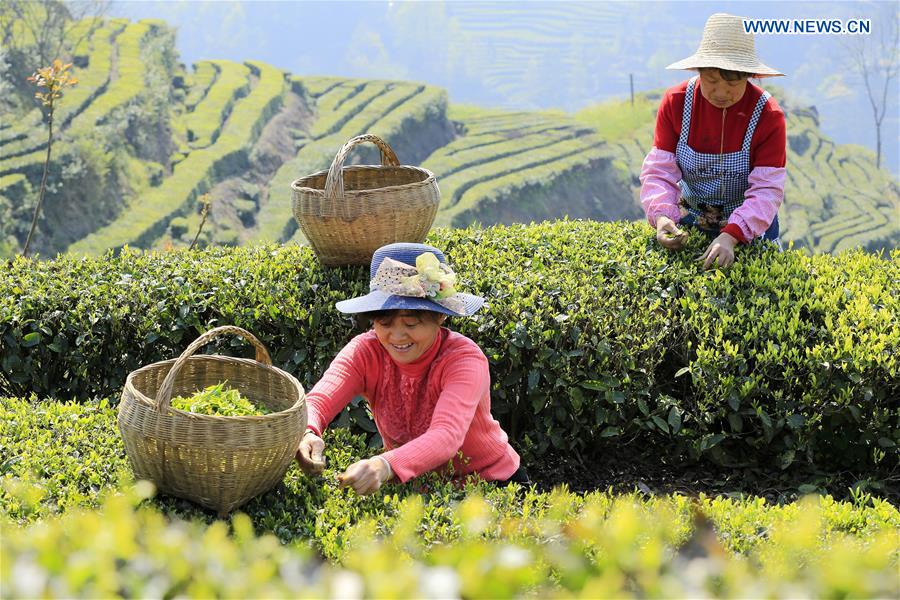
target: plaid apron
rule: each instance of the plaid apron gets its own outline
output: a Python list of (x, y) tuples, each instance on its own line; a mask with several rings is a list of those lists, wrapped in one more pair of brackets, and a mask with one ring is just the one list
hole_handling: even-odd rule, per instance
[[(680, 180), (682, 224), (696, 227), (712, 237), (717, 236), (726, 224), (732, 212), (743, 203), (749, 185), (751, 141), (762, 112), (770, 96), (768, 92), (763, 93), (755, 106), (740, 151), (718, 154), (708, 154), (696, 152), (688, 144), (693, 102), (698, 76), (690, 80), (687, 87), (682, 118), (682, 125), (675, 153), (677, 163), (684, 177)], [(763, 235), (763, 239), (778, 241), (779, 229), (777, 213), (772, 224)]]

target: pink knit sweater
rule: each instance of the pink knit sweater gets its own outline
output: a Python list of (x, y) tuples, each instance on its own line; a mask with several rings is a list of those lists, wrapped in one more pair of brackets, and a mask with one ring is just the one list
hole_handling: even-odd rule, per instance
[(384, 455), (397, 478), (404, 482), (428, 471), (441, 468), (452, 460), (455, 475), (465, 475), (476, 471), (484, 480), (506, 480), (516, 471), (520, 463), (520, 457), (508, 442), (508, 437), (490, 413), (490, 379), (487, 359), (474, 341), (442, 327), (434, 344), (416, 361), (407, 365), (396, 363), (378, 341), (373, 330), (358, 335), (341, 350), (320, 380), (307, 395), (309, 429), (320, 435), (329, 422), (358, 394), (366, 397), (385, 445)]

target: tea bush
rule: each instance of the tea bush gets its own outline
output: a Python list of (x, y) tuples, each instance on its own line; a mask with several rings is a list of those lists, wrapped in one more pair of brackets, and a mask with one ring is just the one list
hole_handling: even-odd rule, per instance
[(124, 446), (116, 425), (116, 413), (106, 400), (79, 403), (0, 398), (0, 508), (3, 514), (18, 521), (31, 521), (76, 507), (96, 507), (100, 495), (131, 483), (132, 477), (125, 455)]
[(605, 493), (574, 494), (561, 487), (545, 493), (512, 485), (503, 489), (474, 479), (460, 486), (432, 474), (405, 485), (388, 485), (372, 496), (362, 497), (337, 485), (336, 474), (369, 453), (364, 436), (337, 429), (326, 432), (326, 471), (322, 477), (307, 477), (292, 466), (282, 484), (247, 504), (227, 520), (179, 499), (153, 496), (145, 482), (134, 486), (115, 424), (115, 409), (105, 400), (78, 403), (0, 398), (0, 526), (3, 530), (0, 576), (2, 597), (211, 597), (358, 596), (395, 597), (507, 597), (530, 594), (540, 597), (602, 597), (743, 596), (747, 595), (832, 597), (897, 596), (900, 513), (891, 503), (861, 493), (853, 502), (838, 502), (829, 497), (810, 497), (797, 504), (771, 505), (761, 498), (718, 498)]
[[(606, 491), (581, 496), (561, 488), (545, 493), (513, 486), (503, 489), (474, 479), (459, 485), (434, 474), (418, 478), (408, 485), (387, 484), (379, 493), (365, 498), (337, 485), (337, 475), (357, 460), (372, 455), (363, 435), (353, 435), (346, 429), (328, 429), (326, 433), (326, 470), (321, 477), (307, 477), (292, 465), (280, 486), (242, 506), (256, 529), (275, 534), (284, 544), (312, 539), (318, 552), (329, 559), (340, 560), (350, 542), (351, 531), (359, 522), (371, 518), (378, 523), (378, 533), (388, 534), (407, 521), (397, 519), (399, 505), (420, 500), (416, 533), (428, 544), (453, 542), (466, 536), (451, 508), (473, 494), (483, 496), (501, 517), (522, 517), (524, 525), (514, 530), (502, 527), (500, 516), (494, 527), (481, 529), (486, 536), (522, 539), (545, 535), (542, 523), (547, 518), (566, 523), (582, 510), (587, 500), (613, 502), (614, 496)], [(0, 408), (0, 514), (24, 524), (79, 508), (98, 509), (102, 498), (132, 485), (133, 480), (116, 423), (116, 409), (105, 400), (71, 403), (48, 400), (2, 398)], [(730, 551), (746, 554), (768, 539), (768, 532), (782, 521), (799, 518), (801, 510), (796, 504), (772, 505), (762, 498), (708, 498), (700, 495), (696, 505), (714, 523), (722, 543)], [(853, 502), (838, 502), (827, 496), (820, 498), (822, 543), (841, 532), (867, 539), (885, 530), (900, 527), (900, 513), (891, 503), (862, 493), (855, 495)], [(691, 529), (690, 499), (682, 496), (658, 497), (631, 495), (633, 501), (646, 504), (649, 510), (668, 510), (677, 539), (683, 541)], [(216, 514), (179, 499), (161, 496), (152, 501), (155, 506), (171, 516), (214, 523)]]
[[(611, 444), (638, 446), (664, 462), (680, 455), (708, 458), (724, 465), (784, 469), (797, 466), (861, 474), (888, 473), (897, 464), (900, 423), (898, 362), (900, 251), (887, 257), (856, 251), (832, 256), (770, 251), (761, 246), (739, 248), (737, 264), (728, 272), (703, 272), (694, 259), (705, 243), (695, 235), (684, 252), (673, 254), (658, 247), (647, 224), (562, 221), (536, 225), (432, 231), (428, 241), (446, 251), (460, 278), (460, 289), (487, 297), (487, 306), (472, 319), (452, 319), (451, 327), (474, 339), (489, 357), (493, 386), (493, 409), (519, 449), (532, 458), (554, 449), (591, 456)], [(234, 324), (252, 331), (268, 346), (277, 365), (296, 375), (308, 390), (354, 333), (352, 321), (334, 310), (334, 302), (368, 292), (367, 267), (323, 268), (308, 248), (272, 245), (196, 252), (140, 253), (128, 249), (96, 259), (66, 255), (50, 261), (16, 260), (0, 272), (0, 395), (81, 398), (118, 395), (128, 372), (152, 362), (175, 357), (202, 332), (216, 325)], [(248, 352), (238, 340), (222, 340), (208, 350), (220, 353)], [(365, 411), (358, 406), (351, 421), (373, 431)]]
[(5, 598), (56, 597), (440, 597), (656, 597), (796, 597), (895, 597), (900, 590), (896, 576), (898, 550), (896, 525), (865, 538), (839, 534), (823, 539), (823, 510), (814, 500), (804, 504), (794, 517), (776, 522), (765, 541), (744, 556), (735, 556), (722, 547), (707, 524), (685, 527), (684, 511), (664, 502), (590, 495), (574, 510), (572, 499), (561, 495), (539, 517), (498, 511), (489, 498), (475, 495), (445, 509), (459, 531), (452, 544), (430, 542), (419, 534), (427, 525), (420, 496), (409, 496), (396, 507), (394, 531), (378, 536), (380, 525), (373, 517), (355, 525), (339, 562), (320, 562), (304, 544), (283, 545), (271, 534), (256, 535), (251, 520), (243, 513), (207, 526), (198, 521), (170, 520), (151, 507), (135, 508), (139, 501), (151, 495), (152, 485), (143, 482), (132, 491), (110, 496), (98, 511), (82, 509), (21, 528), (5, 522), (0, 570)]

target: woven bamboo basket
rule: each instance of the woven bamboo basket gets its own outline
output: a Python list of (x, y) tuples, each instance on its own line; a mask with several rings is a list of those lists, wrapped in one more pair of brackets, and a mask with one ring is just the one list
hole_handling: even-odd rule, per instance
[[(296, 180), (291, 184), (293, 212), (302, 232), (323, 264), (327, 266), (350, 265), (367, 265), (376, 249), (392, 242), (422, 242), (433, 223), (440, 200), (440, 193), (434, 174), (426, 169), (410, 166), (401, 166), (393, 150), (376, 135), (364, 134), (349, 140), (336, 155), (329, 169)], [(381, 151), (381, 165), (342, 166), (353, 147), (365, 142), (375, 143)]]
[[(304, 390), (293, 376), (273, 366), (268, 351), (255, 336), (237, 326), (222, 326), (208, 331), (187, 347), (179, 358), (150, 364), (128, 374), (118, 413), (118, 424), (135, 477), (152, 481), (162, 493), (190, 500), (225, 515), (257, 495), (269, 490), (280, 482), (294, 457), (307, 422), (307, 413)], [(171, 397), (188, 395), (226, 380), (248, 400), (271, 410), (272, 414), (253, 416), (208, 416), (170, 408)], [(248, 340), (256, 349), (256, 360), (212, 355), (192, 355), (213, 338), (225, 334), (236, 334)]]

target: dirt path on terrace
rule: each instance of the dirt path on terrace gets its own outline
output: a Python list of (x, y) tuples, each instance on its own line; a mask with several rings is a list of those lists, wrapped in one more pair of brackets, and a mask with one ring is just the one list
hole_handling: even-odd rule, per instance
[[(296, 156), (295, 141), (300, 134), (305, 134), (314, 119), (314, 114), (299, 95), (289, 91), (280, 110), (264, 127), (250, 154), (248, 168), (221, 181), (212, 188), (210, 193), (216, 204), (210, 219), (214, 229), (222, 225), (229, 226), (245, 237), (252, 237), (254, 221), (242, 221), (235, 207), (235, 200), (250, 199), (256, 202), (257, 208), (265, 203), (268, 192), (268, 184), (281, 165)], [(247, 197), (245, 182), (258, 187), (258, 195), (250, 198)]]

